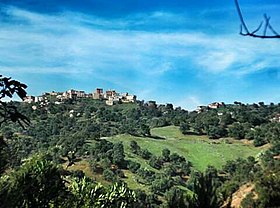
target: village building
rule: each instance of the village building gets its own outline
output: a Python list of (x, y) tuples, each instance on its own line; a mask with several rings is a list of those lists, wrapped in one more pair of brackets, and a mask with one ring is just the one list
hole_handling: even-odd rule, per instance
[(197, 109), (195, 111), (199, 113), (203, 112), (207, 110), (207, 107), (205, 106), (197, 106)]
[(36, 96), (34, 102), (38, 103), (36, 102), (42, 102), (44, 99), (44, 97), (42, 96)]
[(31, 103), (35, 101), (35, 97), (33, 96), (26, 96), (23, 100), (23, 102), (27, 103)]
[(57, 100), (61, 101), (65, 100), (65, 96), (64, 98), (63, 94), (59, 94), (61, 95), (57, 95), (56, 98)]
[(78, 98), (85, 98), (86, 96), (86, 95), (85, 91), (76, 91), (77, 97)]
[(56, 96), (60, 93), (58, 92), (53, 91), (48, 94), (52, 96)]
[(105, 99), (109, 99), (109, 97), (115, 97), (117, 94), (118, 93), (114, 90), (109, 90), (105, 92), (104, 97)]
[(212, 109), (216, 109), (222, 107), (226, 106), (225, 105), (224, 102), (215, 102), (210, 104), (209, 103), (208, 108)]
[(69, 90), (63, 93), (62, 95), (64, 98), (73, 99), (82, 98), (86, 97), (85, 91), (81, 91), (70, 89), (72, 90)]
[(280, 113), (275, 115), (269, 120), (272, 122), (280, 123)]
[(135, 103), (136, 101), (136, 96), (134, 95), (129, 95), (128, 93), (124, 93), (122, 96), (121, 101), (124, 103)]
[(87, 94), (85, 94), (85, 97), (88, 98), (92, 98), (93, 96), (93, 94), (91, 93)]
[(121, 99), (117, 97), (109, 97), (108, 100), (105, 101), (106, 104), (111, 106), (116, 104), (121, 103)]
[(96, 88), (96, 90), (97, 91), (93, 92), (93, 99), (103, 99), (104, 98), (103, 93), (103, 89), (101, 88)]

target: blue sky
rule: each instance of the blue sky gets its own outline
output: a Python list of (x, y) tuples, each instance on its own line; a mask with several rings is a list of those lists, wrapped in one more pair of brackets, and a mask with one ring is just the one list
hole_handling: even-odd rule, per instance
[[(59, 1), (23, 0), (2, 0), (0, 6), (0, 73), (17, 79), (27, 84), (29, 94), (38, 95), (46, 91), (65, 91), (71, 88), (92, 92), (96, 87), (116, 89), (117, 91), (134, 93), (142, 100), (155, 100), (160, 103), (172, 103), (176, 106), (181, 106), (187, 109), (193, 109), (198, 105), (219, 101), (230, 103), (237, 101), (248, 103), (263, 101), (268, 103), (280, 101), (280, 40), (264, 40), (245, 37), (239, 35), (239, 20), (236, 13), (233, 1), (215, 0), (209, 1), (151, 0), (87, 0), (83, 1), (63, 0)], [(253, 28), (257, 26), (262, 18), (263, 13), (268, 13), (272, 18), (271, 22), (280, 33), (280, 2), (276, 0), (240, 0), (245, 19), (248, 25)]]

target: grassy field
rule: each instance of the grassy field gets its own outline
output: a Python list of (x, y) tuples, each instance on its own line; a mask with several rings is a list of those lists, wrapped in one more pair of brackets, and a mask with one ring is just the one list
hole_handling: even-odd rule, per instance
[[(69, 167), (68, 168), (67, 170), (71, 171), (75, 171), (79, 170), (83, 171), (85, 175), (101, 183), (105, 186), (109, 186), (111, 183), (107, 181), (103, 178), (102, 174), (94, 174), (91, 170), (89, 163), (87, 160), (83, 160), (75, 162), (75, 164)], [(63, 163), (63, 168), (66, 169), (66, 165), (68, 163), (65, 163), (64, 165)]]
[(152, 135), (163, 139), (156, 139), (144, 137), (137, 137), (129, 135), (118, 135), (107, 139), (110, 141), (115, 142), (122, 141), (125, 147), (127, 159), (136, 160), (140, 163), (142, 167), (150, 167), (145, 160), (139, 158), (138, 156), (136, 159), (129, 149), (129, 145), (130, 141), (134, 140), (138, 143), (141, 148), (146, 148), (151, 152), (156, 155), (160, 155), (163, 149), (166, 148), (170, 149), (171, 153), (175, 152), (183, 156), (188, 160), (192, 162), (193, 166), (197, 169), (202, 171), (205, 170), (208, 165), (212, 165), (217, 168), (221, 168), (225, 164), (227, 160), (233, 160), (239, 158), (237, 157), (245, 158), (249, 156), (255, 156), (263, 150), (262, 148), (257, 148), (250, 144), (246, 144), (240, 141), (235, 141), (230, 144), (227, 143), (225, 139), (215, 140), (210, 140), (205, 136), (186, 135), (182, 135), (178, 128), (174, 126), (165, 127), (152, 129)]

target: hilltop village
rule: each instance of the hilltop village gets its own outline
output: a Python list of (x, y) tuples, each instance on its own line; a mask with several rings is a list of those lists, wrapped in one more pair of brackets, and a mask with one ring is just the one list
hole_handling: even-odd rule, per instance
[[(95, 91), (91, 93), (87, 93), (84, 91), (77, 90), (71, 89), (67, 91), (63, 92), (56, 92), (54, 91), (50, 92), (46, 92), (39, 96), (26, 96), (23, 102), (28, 103), (39, 103), (42, 105), (48, 104), (50, 102), (50, 98), (54, 98), (54, 100), (52, 99), (53, 100), (55, 104), (60, 104), (69, 99), (74, 100), (85, 98), (92, 98), (92, 99), (105, 101), (106, 105), (111, 106), (118, 104), (127, 103), (136, 103), (137, 101), (137, 97), (136, 95), (132, 95), (127, 92), (125, 93), (120, 93), (115, 90), (107, 90), (105, 91), (101, 88), (96, 88), (96, 90)], [(223, 102), (214, 102), (204, 106), (197, 106), (196, 112), (199, 113), (207, 111), (210, 109), (215, 109), (223, 107), (225, 107), (225, 103)], [(161, 106), (162, 105), (157, 105), (156, 101), (146, 101), (145, 105), (151, 108), (156, 108)]]
[[(106, 105), (111, 106), (118, 104), (127, 103), (135, 103), (138, 101), (136, 100), (137, 96), (135, 95), (131, 95), (128, 93), (120, 93), (115, 90), (108, 90), (104, 92), (102, 88), (98, 88), (92, 93), (88, 93), (88, 94), (84, 91), (75, 90), (71, 89), (65, 92), (56, 92), (54, 91), (50, 92), (46, 92), (39, 96), (26, 96), (23, 102), (28, 103), (39, 103), (40, 106), (43, 107), (49, 104), (51, 97), (54, 103), (58, 105), (62, 103), (67, 100), (75, 100), (85, 98), (92, 98), (92, 99), (105, 101)], [(212, 109), (216, 109), (226, 107), (226, 104), (223, 102), (214, 102), (204, 106), (198, 106), (194, 111), (198, 113), (198, 114)], [(145, 104), (147, 107), (155, 109), (160, 108), (165, 105), (159, 105), (154, 101), (147, 101)], [(280, 113), (279, 113), (270, 118), (270, 122), (275, 122), (280, 123)], [(35, 110), (38, 108), (36, 106), (32, 106), (33, 110)], [(221, 112), (216, 113), (220, 116), (224, 114)], [(229, 113), (232, 114), (232, 112)]]
[(55, 97), (55, 104), (59, 104), (66, 100), (72, 99), (73, 100), (84, 98), (90, 98), (98, 100), (103, 100), (105, 101), (107, 105), (111, 106), (120, 103), (135, 103), (136, 101), (136, 95), (131, 95), (126, 92), (127, 93), (121, 93), (117, 92), (114, 90), (108, 90), (104, 92), (102, 88), (98, 88), (92, 93), (88, 93), (88, 94), (84, 91), (75, 90), (71, 89), (65, 92), (56, 92), (54, 91), (50, 92), (46, 92), (39, 96), (29, 96), (25, 97), (24, 102), (29, 103), (36, 103), (40, 102), (41, 103), (45, 103), (49, 102), (48, 98), (51, 97)]

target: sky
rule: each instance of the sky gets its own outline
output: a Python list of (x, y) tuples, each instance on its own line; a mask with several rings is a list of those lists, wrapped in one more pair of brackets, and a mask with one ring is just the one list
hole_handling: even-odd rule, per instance
[[(280, 39), (257, 39), (239, 35), (240, 24), (233, 0), (187, 0), (82, 0), (47, 0), (0, 0), (0, 74), (14, 78), (28, 85), (27, 93), (31, 95), (38, 95), (48, 91), (65, 91), (69, 89), (85, 90), (90, 93), (98, 87), (136, 94), (139, 100), (155, 100), (159, 103), (171, 103), (189, 110), (195, 109), (199, 105), (205, 105), (214, 101), (252, 103), (261, 101), (279, 103), (280, 99)], [(247, 25), (252, 30), (258, 26), (265, 12), (271, 17), (271, 23), (280, 34), (280, 0), (239, 0)]]

